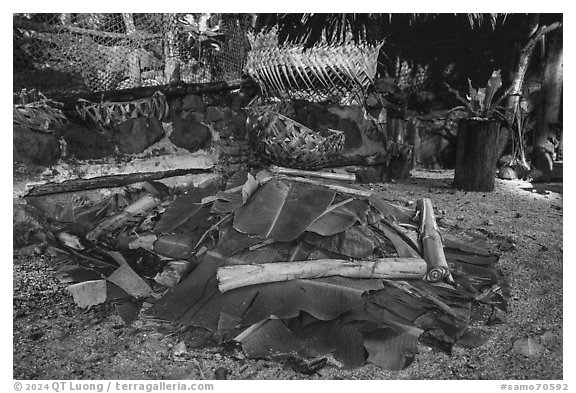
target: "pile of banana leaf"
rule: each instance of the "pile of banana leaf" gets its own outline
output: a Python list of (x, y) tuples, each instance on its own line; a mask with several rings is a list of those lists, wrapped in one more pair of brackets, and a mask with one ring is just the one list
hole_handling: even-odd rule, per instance
[(160, 185), (148, 182), (139, 193), (116, 195), (93, 205), (71, 206), (63, 209), (46, 240), (65, 260), (58, 273), (79, 306), (88, 307), (105, 302), (113, 303), (121, 317), (129, 324), (137, 318), (154, 318), (184, 327), (191, 326), (212, 330), (223, 342), (235, 342), (248, 357), (276, 359), (330, 359), (346, 369), (370, 362), (388, 370), (402, 370), (413, 361), (421, 344), (450, 354), (454, 345), (479, 346), (486, 340), (486, 333), (470, 326), (474, 323), (486, 323), (489, 314), (505, 311), (508, 292), (505, 276), (496, 268), (501, 245), (491, 239), (455, 235), (435, 221), (431, 200), (422, 200), (412, 208), (395, 205), (380, 194), (334, 180), (312, 180), (262, 172), (255, 176), (245, 173), (235, 175), (224, 187), (191, 188), (175, 195)]

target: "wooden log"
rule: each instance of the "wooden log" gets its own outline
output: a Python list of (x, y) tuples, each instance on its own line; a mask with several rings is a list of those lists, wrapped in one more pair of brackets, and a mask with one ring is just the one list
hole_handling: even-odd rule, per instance
[(446, 259), (443, 248), (443, 242), (434, 215), (432, 203), (429, 198), (423, 198), (417, 201), (417, 209), (419, 210), (421, 219), (420, 235), (420, 241), (422, 249), (422, 253), (427, 265), (428, 269), (424, 279), (429, 282), (438, 282), (444, 279), (452, 283), (453, 281)]
[(497, 151), (497, 143), (500, 127), (500, 121), (485, 120), (465, 119), (459, 122), (459, 126), (454, 181), (455, 187), (468, 191), (480, 191), (489, 192), (494, 190), (494, 180), (496, 175)]
[(269, 167), (273, 173), (280, 174), (299, 176), (315, 177), (320, 178), (334, 180), (356, 182), (356, 175), (354, 174), (334, 173), (330, 172), (314, 171), (303, 170), (288, 168), (273, 165)]
[(67, 111), (74, 110), (76, 102), (80, 99), (84, 99), (93, 102), (122, 102), (151, 97), (156, 91), (160, 91), (169, 98), (183, 96), (189, 94), (198, 94), (217, 93), (237, 89), (243, 86), (255, 85), (255, 82), (249, 78), (245, 78), (228, 82), (224, 81), (204, 83), (195, 83), (191, 84), (180, 82), (174, 85), (169, 84), (154, 86), (139, 87), (121, 90), (112, 90), (92, 93), (86, 92), (63, 95), (54, 94), (50, 98), (58, 102), (63, 103), (63, 110)]
[(50, 183), (37, 186), (32, 188), (27, 194), (27, 196), (35, 196), (62, 193), (89, 190), (103, 188), (113, 188), (146, 181), (157, 180), (172, 177), (194, 174), (209, 173), (210, 169), (175, 169), (166, 171), (152, 172), (136, 173), (108, 176), (99, 177), (87, 179), (82, 178), (69, 180), (59, 183)]
[(217, 274), (220, 292), (225, 292), (229, 290), (246, 286), (297, 279), (305, 279), (338, 276), (353, 278), (378, 278), (407, 279), (422, 278), (426, 272), (426, 262), (420, 258), (383, 258), (373, 261), (353, 261), (333, 259), (324, 259), (301, 261), (243, 265), (224, 266), (219, 268)]

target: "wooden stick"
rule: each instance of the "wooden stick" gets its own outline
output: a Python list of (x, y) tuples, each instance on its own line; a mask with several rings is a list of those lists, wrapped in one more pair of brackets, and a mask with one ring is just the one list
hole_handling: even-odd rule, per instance
[(104, 220), (86, 235), (86, 239), (91, 242), (96, 242), (107, 233), (123, 226), (135, 218), (134, 217), (145, 213), (156, 207), (159, 202), (159, 200), (147, 194), (142, 197), (130, 205), (126, 207), (123, 211), (113, 215)]
[(424, 278), (427, 282), (438, 282), (446, 278), (448, 282), (452, 283), (454, 282), (449, 269), (444, 252), (442, 239), (434, 215), (432, 203), (429, 198), (423, 198), (417, 202), (417, 208), (421, 213), (420, 242), (422, 246), (423, 256), (428, 266), (428, 271)]
[(325, 183), (311, 179), (304, 178), (300, 177), (295, 177), (283, 175), (279, 175), (278, 178), (287, 180), (319, 186), (325, 187), (337, 192), (348, 195), (356, 196), (357, 197), (366, 198), (373, 194), (373, 192), (361, 190), (339, 185)]
[(385, 258), (372, 261), (353, 261), (333, 259), (323, 259), (303, 261), (269, 263), (244, 265), (224, 266), (219, 268), (217, 274), (220, 292), (225, 292), (229, 290), (246, 286), (297, 279), (316, 278), (335, 276), (354, 278), (380, 278), (407, 279), (422, 278), (426, 271), (426, 262), (420, 258)]
[(315, 177), (327, 179), (355, 182), (356, 180), (356, 174), (347, 174), (327, 172), (315, 171), (299, 170), (297, 169), (287, 168), (273, 165), (269, 167), (273, 173), (289, 175)]
[(156, 172), (134, 173), (99, 177), (87, 179), (82, 178), (69, 180), (59, 183), (50, 183), (37, 186), (31, 189), (27, 194), (29, 196), (35, 196), (62, 193), (79, 191), (103, 188), (113, 188), (146, 181), (157, 180), (172, 177), (194, 174), (209, 173), (210, 169), (176, 169)]

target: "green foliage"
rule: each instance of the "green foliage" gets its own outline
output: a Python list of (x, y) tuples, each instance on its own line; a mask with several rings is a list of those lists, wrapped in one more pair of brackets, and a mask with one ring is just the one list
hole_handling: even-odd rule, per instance
[(465, 98), (456, 90), (445, 84), (450, 92), (454, 94), (458, 100), (462, 102), (465, 106), (457, 106), (451, 110), (458, 110), (462, 109), (466, 110), (471, 118), (480, 119), (505, 119), (504, 113), (504, 109), (501, 105), (502, 100), (509, 94), (506, 92), (493, 102), (496, 93), (502, 86), (502, 80), (500, 70), (495, 70), (492, 74), (485, 87), (476, 89), (472, 85), (470, 79), (468, 79), (469, 85), (469, 94)]

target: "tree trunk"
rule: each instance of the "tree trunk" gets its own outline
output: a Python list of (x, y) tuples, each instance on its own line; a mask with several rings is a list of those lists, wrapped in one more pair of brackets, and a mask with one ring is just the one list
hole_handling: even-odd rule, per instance
[[(558, 122), (559, 118), (561, 103), (563, 80), (563, 46), (561, 34), (552, 34), (548, 36), (549, 38), (549, 44), (545, 61), (542, 87), (541, 92), (542, 99), (540, 103), (538, 122), (535, 132), (532, 160), (533, 165), (544, 172), (548, 172), (552, 170), (552, 159), (551, 155), (553, 152), (548, 146), (549, 128), (549, 124)], [(542, 159), (543, 154), (549, 156), (547, 161)]]
[(500, 128), (500, 121), (464, 119), (459, 122), (459, 127), (456, 158), (454, 185), (458, 188), (468, 191), (493, 191), (497, 159), (497, 144)]

